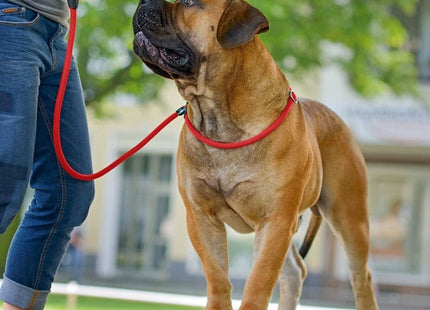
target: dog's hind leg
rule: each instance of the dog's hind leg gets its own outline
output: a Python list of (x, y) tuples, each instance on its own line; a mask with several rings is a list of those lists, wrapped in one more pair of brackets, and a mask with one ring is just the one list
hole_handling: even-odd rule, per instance
[(367, 266), (369, 251), (369, 244), (368, 225), (367, 220), (364, 219), (365, 215), (360, 214), (363, 210), (357, 207), (355, 215), (346, 213), (340, 214), (338, 209), (335, 216), (332, 215), (328, 221), (338, 240), (340, 240), (346, 253), (350, 274), (352, 287), (354, 292), (357, 310), (378, 310), (373, 288), (371, 273)]
[(325, 193), (325, 203), (319, 209), (324, 218), (328, 223), (345, 250), (347, 258), (350, 274), (352, 287), (354, 292), (357, 310), (378, 310), (378, 308), (373, 288), (371, 273), (367, 266), (369, 255), (369, 225), (367, 203), (367, 180), (364, 161), (353, 152), (348, 153), (348, 149), (344, 147), (343, 152), (344, 156), (337, 155), (335, 163), (325, 162), (324, 170), (323, 193)]
[(296, 247), (293, 243), (292, 243), (288, 251), (287, 257), (286, 259), (280, 275), (280, 298), (279, 303), (278, 310), (295, 310), (299, 302), (301, 294), (303, 283), (307, 273), (305, 264)]

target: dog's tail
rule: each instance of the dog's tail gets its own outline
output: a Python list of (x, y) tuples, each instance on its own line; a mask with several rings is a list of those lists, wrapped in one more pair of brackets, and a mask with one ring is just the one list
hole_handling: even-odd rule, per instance
[(321, 215), (316, 207), (312, 207), (312, 213), (309, 225), (305, 236), (302, 244), (299, 250), (299, 254), (300, 254), (302, 258), (305, 258), (308, 252), (317, 233), (322, 221), (322, 219)]

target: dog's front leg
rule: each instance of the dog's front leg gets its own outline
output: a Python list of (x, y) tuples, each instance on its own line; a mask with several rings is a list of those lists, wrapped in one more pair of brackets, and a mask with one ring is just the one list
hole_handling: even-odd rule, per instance
[(250, 274), (245, 286), (242, 302), (240, 310), (263, 310), (267, 309), (274, 287), (279, 277), (280, 272), (284, 263), (289, 246), (297, 225), (297, 215), (273, 214), (265, 219), (256, 232), (255, 238), (257, 245), (254, 251), (255, 260)]
[(194, 248), (199, 256), (202, 263), (206, 278), (207, 284), (207, 294), (208, 298), (206, 310), (231, 310), (231, 291), (232, 287), (229, 280), (228, 267), (228, 261), (227, 238), (225, 227), (223, 222), (219, 221), (216, 217), (206, 213), (200, 209), (194, 208), (187, 202), (187, 224), (189, 236)]

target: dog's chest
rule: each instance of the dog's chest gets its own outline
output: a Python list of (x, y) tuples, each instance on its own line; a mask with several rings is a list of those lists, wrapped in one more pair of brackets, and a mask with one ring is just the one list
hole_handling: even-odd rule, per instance
[[(217, 215), (219, 219), (225, 222), (231, 227), (239, 232), (249, 232), (250, 227), (253, 231), (269, 209), (273, 205), (270, 200), (275, 196), (272, 191), (273, 187), (268, 186), (267, 178), (264, 173), (262, 174), (251, 166), (242, 166), (239, 168), (231, 166), (227, 166), (222, 169), (217, 170), (217, 173), (207, 180), (210, 185), (222, 199), (225, 203), (218, 204), (212, 213)], [(244, 229), (244, 222), (248, 228)], [(266, 205), (266, 209), (261, 207)], [(219, 200), (214, 197), (217, 202)]]
[(256, 180), (256, 175), (258, 168), (258, 164), (253, 156), (240, 151), (229, 155), (223, 155), (223, 153), (219, 151), (215, 151), (207, 157), (211, 163), (209, 167), (207, 166), (204, 173), (206, 182), (215, 190), (226, 198), (231, 198), (238, 190), (251, 187)]
[(251, 186), (253, 182), (253, 172), (248, 169), (244, 169), (243, 167), (232, 165), (227, 166), (216, 169), (210, 178), (212, 187), (216, 189), (216, 190), (226, 198), (233, 198), (235, 193), (237, 194), (241, 189), (243, 190)]
[(238, 211), (244, 208), (251, 210), (254, 204), (259, 205), (265, 198), (265, 184), (269, 177), (260, 167), (259, 163), (255, 162), (249, 162), (245, 159), (239, 160), (230, 159), (230, 160), (222, 162), (222, 165), (219, 164), (207, 170), (204, 177), (207, 184), (219, 195), (223, 197), (230, 207)]
[(179, 161), (179, 167), (182, 183), (187, 191), (190, 200), (201, 202), (194, 207), (202, 209), (206, 212), (215, 215), (238, 231), (248, 231), (249, 227), (255, 227), (260, 218), (264, 217), (264, 211), (261, 206), (269, 203), (268, 198), (273, 196), (274, 187), (269, 184), (274, 171), (267, 167), (261, 149), (256, 146), (250, 146), (246, 148), (230, 151), (218, 150), (211, 148), (206, 148), (198, 144), (190, 145), (189, 147), (181, 149), (185, 164), (183, 166)]

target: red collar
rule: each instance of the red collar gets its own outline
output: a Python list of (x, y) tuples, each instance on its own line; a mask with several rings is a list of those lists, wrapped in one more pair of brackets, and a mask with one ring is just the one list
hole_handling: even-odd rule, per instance
[(276, 129), (285, 119), (289, 113), (294, 103), (298, 102), (297, 96), (294, 92), (290, 86), (289, 91), (289, 96), (287, 104), (278, 119), (273, 122), (270, 126), (260, 133), (248, 139), (242, 141), (234, 142), (220, 142), (212, 140), (202, 135), (193, 125), (188, 118), (187, 114), (185, 114), (185, 123), (190, 131), (197, 139), (205, 144), (215, 148), (224, 149), (233, 149), (243, 147), (254, 143), (264, 138)]

